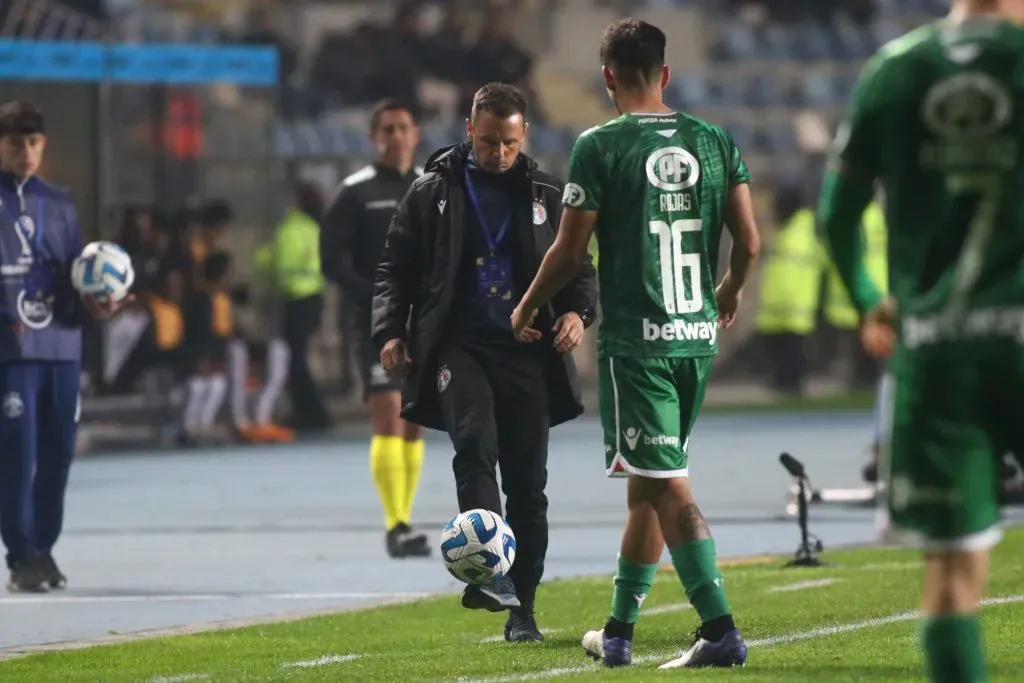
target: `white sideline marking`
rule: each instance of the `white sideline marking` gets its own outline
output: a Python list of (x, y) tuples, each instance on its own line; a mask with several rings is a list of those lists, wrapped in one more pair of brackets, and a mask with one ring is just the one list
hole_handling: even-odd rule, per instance
[(823, 587), (831, 585), (841, 581), (841, 579), (835, 578), (825, 578), (821, 579), (811, 580), (776, 586), (769, 588), (767, 592), (785, 592), (798, 591), (812, 588)]
[[(502, 635), (491, 636), (479, 640), (478, 642), (482, 644), (502, 642), (505, 640), (503, 633)], [(546, 628), (539, 629), (542, 634), (547, 635), (564, 632), (567, 629), (557, 628), (552, 629)]]
[(680, 611), (693, 608), (689, 603), (674, 603), (676, 604), (671, 604), (654, 607), (641, 611), (641, 615), (649, 616)]
[(374, 600), (409, 599), (431, 597), (435, 595), (431, 593), (345, 592), (326, 592), (322, 593), (287, 593), (207, 594), (127, 595), (84, 595), (0, 597), (0, 605), (81, 604), (110, 603), (168, 603), (185, 602), (255, 600), (311, 601), (320, 600)]
[[(826, 637), (833, 635), (918, 619), (920, 615), (918, 612), (903, 612), (884, 617), (857, 622), (824, 627), (756, 640), (747, 641), (748, 647), (771, 647), (777, 645)], [(477, 679), (459, 679), (459, 683), (511, 683), (518, 681), (538, 680), (595, 671), (595, 665), (585, 666), (576, 666), (555, 668), (543, 671), (496, 677)], [(1024, 603), (1024, 594), (985, 599), (981, 602), (982, 606), (992, 606), (1019, 603)], [(643, 663), (668, 659), (679, 656), (679, 650), (671, 653), (645, 655), (633, 658), (633, 663)]]
[(148, 679), (147, 683), (181, 683), (187, 681), (204, 680), (209, 679), (209, 674), (183, 674), (181, 675), (174, 675), (166, 677), (156, 677)]
[(332, 664), (348, 662), (363, 657), (359, 654), (348, 654), (344, 655), (333, 655), (323, 656), (317, 659), (304, 661), (285, 663), (280, 664), (280, 668), (313, 668), (325, 666)]

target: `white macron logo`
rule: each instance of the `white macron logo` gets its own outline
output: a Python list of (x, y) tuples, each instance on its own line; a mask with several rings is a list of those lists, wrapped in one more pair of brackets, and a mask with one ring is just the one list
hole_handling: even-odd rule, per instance
[(706, 340), (710, 347), (716, 343), (718, 327), (716, 323), (704, 322), (687, 322), (679, 320), (659, 325), (644, 317), (643, 322), (643, 340), (649, 342), (662, 340), (667, 341), (683, 341)]
[(631, 451), (635, 449), (640, 435), (640, 431), (632, 427), (625, 430), (624, 435), (626, 441)]
[(645, 592), (634, 596), (637, 604), (637, 608), (641, 607), (647, 596)]
[(439, 212), (442, 216), (443, 215), (447, 202), (446, 200), (440, 200), (437, 205), (438, 205)]

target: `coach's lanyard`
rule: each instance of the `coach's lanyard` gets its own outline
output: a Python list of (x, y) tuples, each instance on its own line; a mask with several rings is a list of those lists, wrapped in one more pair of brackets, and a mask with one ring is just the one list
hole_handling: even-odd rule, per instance
[(512, 215), (511, 209), (500, 227), (496, 236), (492, 237), (479, 202), (478, 197), (471, 179), (469, 170), (465, 169), (465, 178), (468, 196), (476, 214), (484, 238), (488, 245), (490, 254), (495, 255), (497, 249), (504, 237), (511, 223)]

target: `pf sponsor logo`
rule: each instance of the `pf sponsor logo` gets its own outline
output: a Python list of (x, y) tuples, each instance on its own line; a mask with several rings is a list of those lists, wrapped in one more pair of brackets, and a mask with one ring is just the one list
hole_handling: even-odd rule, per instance
[(643, 338), (644, 342), (665, 341), (706, 341), (709, 346), (716, 344), (718, 327), (717, 323), (703, 322), (689, 322), (678, 320), (662, 324), (655, 323), (644, 317), (642, 322), (643, 328)]
[(587, 196), (583, 187), (576, 183), (569, 182), (565, 186), (562, 200), (564, 205), (574, 208), (582, 206), (586, 200)]
[(695, 186), (700, 179), (700, 168), (699, 163), (695, 156), (686, 149), (676, 146), (659, 149), (648, 157), (645, 167), (648, 180), (654, 187), (667, 192), (678, 192)]

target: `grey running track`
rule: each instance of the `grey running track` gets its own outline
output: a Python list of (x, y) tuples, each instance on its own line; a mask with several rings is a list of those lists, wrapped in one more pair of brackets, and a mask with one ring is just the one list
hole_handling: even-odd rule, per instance
[[(438, 558), (393, 561), (384, 552), (382, 520), (368, 469), (366, 433), (350, 433), (336, 439), (293, 446), (87, 457), (77, 461), (72, 471), (65, 531), (55, 553), (70, 582), (64, 592), (35, 596), (0, 595), (0, 655), (39, 646), (220, 621), (254, 619), (269, 615), (347, 608), (425, 593), (459, 591)], [(690, 478), (724, 557), (795, 550), (799, 539), (795, 521), (783, 516), (788, 476), (778, 462), (779, 453), (786, 450), (805, 463), (815, 486), (856, 486), (871, 431), (870, 414), (851, 413), (710, 416), (700, 421), (691, 442)], [(600, 427), (591, 419), (582, 419), (553, 431), (549, 458), (550, 540), (546, 578), (613, 572), (624, 511), (624, 481), (604, 478)], [(450, 466), (450, 445), (444, 434), (430, 434), (414, 520), (434, 537), (456, 510)], [(872, 540), (875, 536), (871, 511), (813, 509), (811, 527), (828, 547)]]

